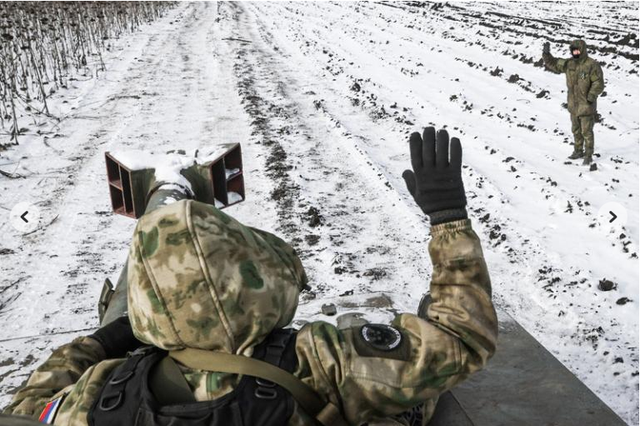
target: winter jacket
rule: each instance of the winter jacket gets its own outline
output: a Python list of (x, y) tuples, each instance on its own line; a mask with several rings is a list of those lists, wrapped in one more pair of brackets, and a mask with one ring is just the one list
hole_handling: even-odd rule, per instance
[(579, 58), (558, 59), (549, 54), (543, 54), (543, 59), (547, 68), (558, 73), (565, 73), (566, 77), (568, 92), (567, 97), (568, 109), (572, 115), (579, 116), (594, 115), (597, 111), (597, 98), (603, 91), (605, 86), (602, 69), (598, 62), (588, 56), (586, 43), (582, 40), (576, 40), (571, 43), (570, 47), (577, 47), (581, 52)]
[[(171, 204), (144, 216), (138, 221), (129, 258), (129, 314), (135, 335), (142, 341), (170, 351), (187, 347), (250, 356), (254, 347), (272, 330), (288, 324), (295, 315), (299, 291), (306, 282), (306, 276), (294, 251), (280, 239), (266, 232), (247, 227), (209, 205), (187, 200)], [(422, 405), (425, 421), (433, 414), (438, 396), (482, 368), (495, 351), (498, 331), (496, 314), (491, 299), (491, 285), (479, 240), (467, 219), (433, 226), (429, 250), (433, 265), (433, 275), (430, 287), (432, 302), (415, 315), (408, 313), (397, 315), (391, 324), (401, 338), (384, 349), (364, 339), (360, 327), (341, 329), (322, 321), (307, 323), (297, 334), (295, 348), (298, 364), (294, 374), (325, 400), (335, 404), (349, 424), (358, 425), (363, 423), (408, 424), (398, 415)], [(111, 371), (122, 363), (123, 359), (105, 359), (104, 351), (98, 342), (88, 337), (82, 337), (55, 350), (49, 359), (32, 374), (25, 387), (18, 391), (6, 412), (38, 416), (49, 400), (65, 395), (53, 424), (87, 426), (87, 413)], [(237, 375), (196, 370), (179, 366), (197, 401), (213, 400), (230, 392), (238, 382)], [(288, 425), (313, 425), (313, 420), (297, 404)]]

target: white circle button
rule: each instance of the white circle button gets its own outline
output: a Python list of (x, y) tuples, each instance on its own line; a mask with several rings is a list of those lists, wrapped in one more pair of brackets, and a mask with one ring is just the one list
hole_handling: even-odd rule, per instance
[(26, 202), (20, 202), (12, 208), (10, 215), (10, 222), (15, 229), (22, 233), (28, 233), (34, 231), (39, 227), (41, 219), (40, 209), (33, 204)]
[(607, 202), (598, 210), (598, 220), (600, 227), (606, 230), (615, 229), (626, 225), (628, 216), (625, 208), (621, 204), (614, 202)]

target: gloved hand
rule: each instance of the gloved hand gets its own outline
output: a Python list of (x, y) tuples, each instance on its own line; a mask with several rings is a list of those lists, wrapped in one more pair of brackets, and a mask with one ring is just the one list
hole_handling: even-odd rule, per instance
[(89, 336), (97, 341), (101, 344), (105, 351), (107, 359), (116, 358), (121, 358), (126, 356), (127, 352), (133, 351), (144, 344), (135, 338), (128, 316), (123, 316), (104, 326), (99, 329), (93, 334)]
[(410, 144), (411, 160), (413, 171), (407, 170), (402, 175), (409, 191), (420, 208), (429, 216), (432, 225), (467, 218), (465, 193), (461, 175), (462, 148), (459, 139), (453, 137), (450, 144), (447, 131), (441, 129), (437, 134), (437, 142), (435, 129), (431, 126), (424, 129), (423, 138), (416, 132), (410, 136)]
[(549, 42), (545, 42), (543, 45), (543, 54), (550, 54), (550, 44)]

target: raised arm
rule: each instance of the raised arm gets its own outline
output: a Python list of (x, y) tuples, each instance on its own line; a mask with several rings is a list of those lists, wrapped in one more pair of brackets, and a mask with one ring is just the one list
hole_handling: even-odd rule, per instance
[(549, 42), (545, 42), (543, 46), (543, 60), (546, 68), (556, 73), (564, 73), (566, 69), (567, 59), (556, 58), (551, 55), (550, 50), (550, 46)]
[(461, 148), (458, 139), (449, 140), (446, 131), (440, 131), (436, 137), (434, 128), (426, 128), (423, 140), (417, 132), (410, 137), (413, 172), (408, 171), (403, 175), (416, 202), (431, 218), (432, 224), (429, 250), (433, 265), (430, 306), (417, 314), (399, 314), (390, 325), (369, 325), (342, 330), (323, 322), (316, 322), (305, 326), (298, 335), (296, 348), (299, 361), (298, 376), (339, 407), (351, 425), (395, 415), (425, 403), (425, 416), (430, 416), (439, 395), (483, 367), (495, 351), (497, 336), (497, 319), (491, 300), (491, 285), (479, 240), (466, 216), (464, 191), (461, 178)]

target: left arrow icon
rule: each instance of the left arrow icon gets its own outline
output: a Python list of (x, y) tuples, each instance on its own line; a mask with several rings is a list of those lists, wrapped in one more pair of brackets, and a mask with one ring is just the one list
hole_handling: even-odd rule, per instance
[(12, 226), (19, 232), (25, 234), (35, 231), (41, 225), (41, 212), (37, 205), (27, 202), (20, 202), (13, 207), (10, 214), (10, 221)]

